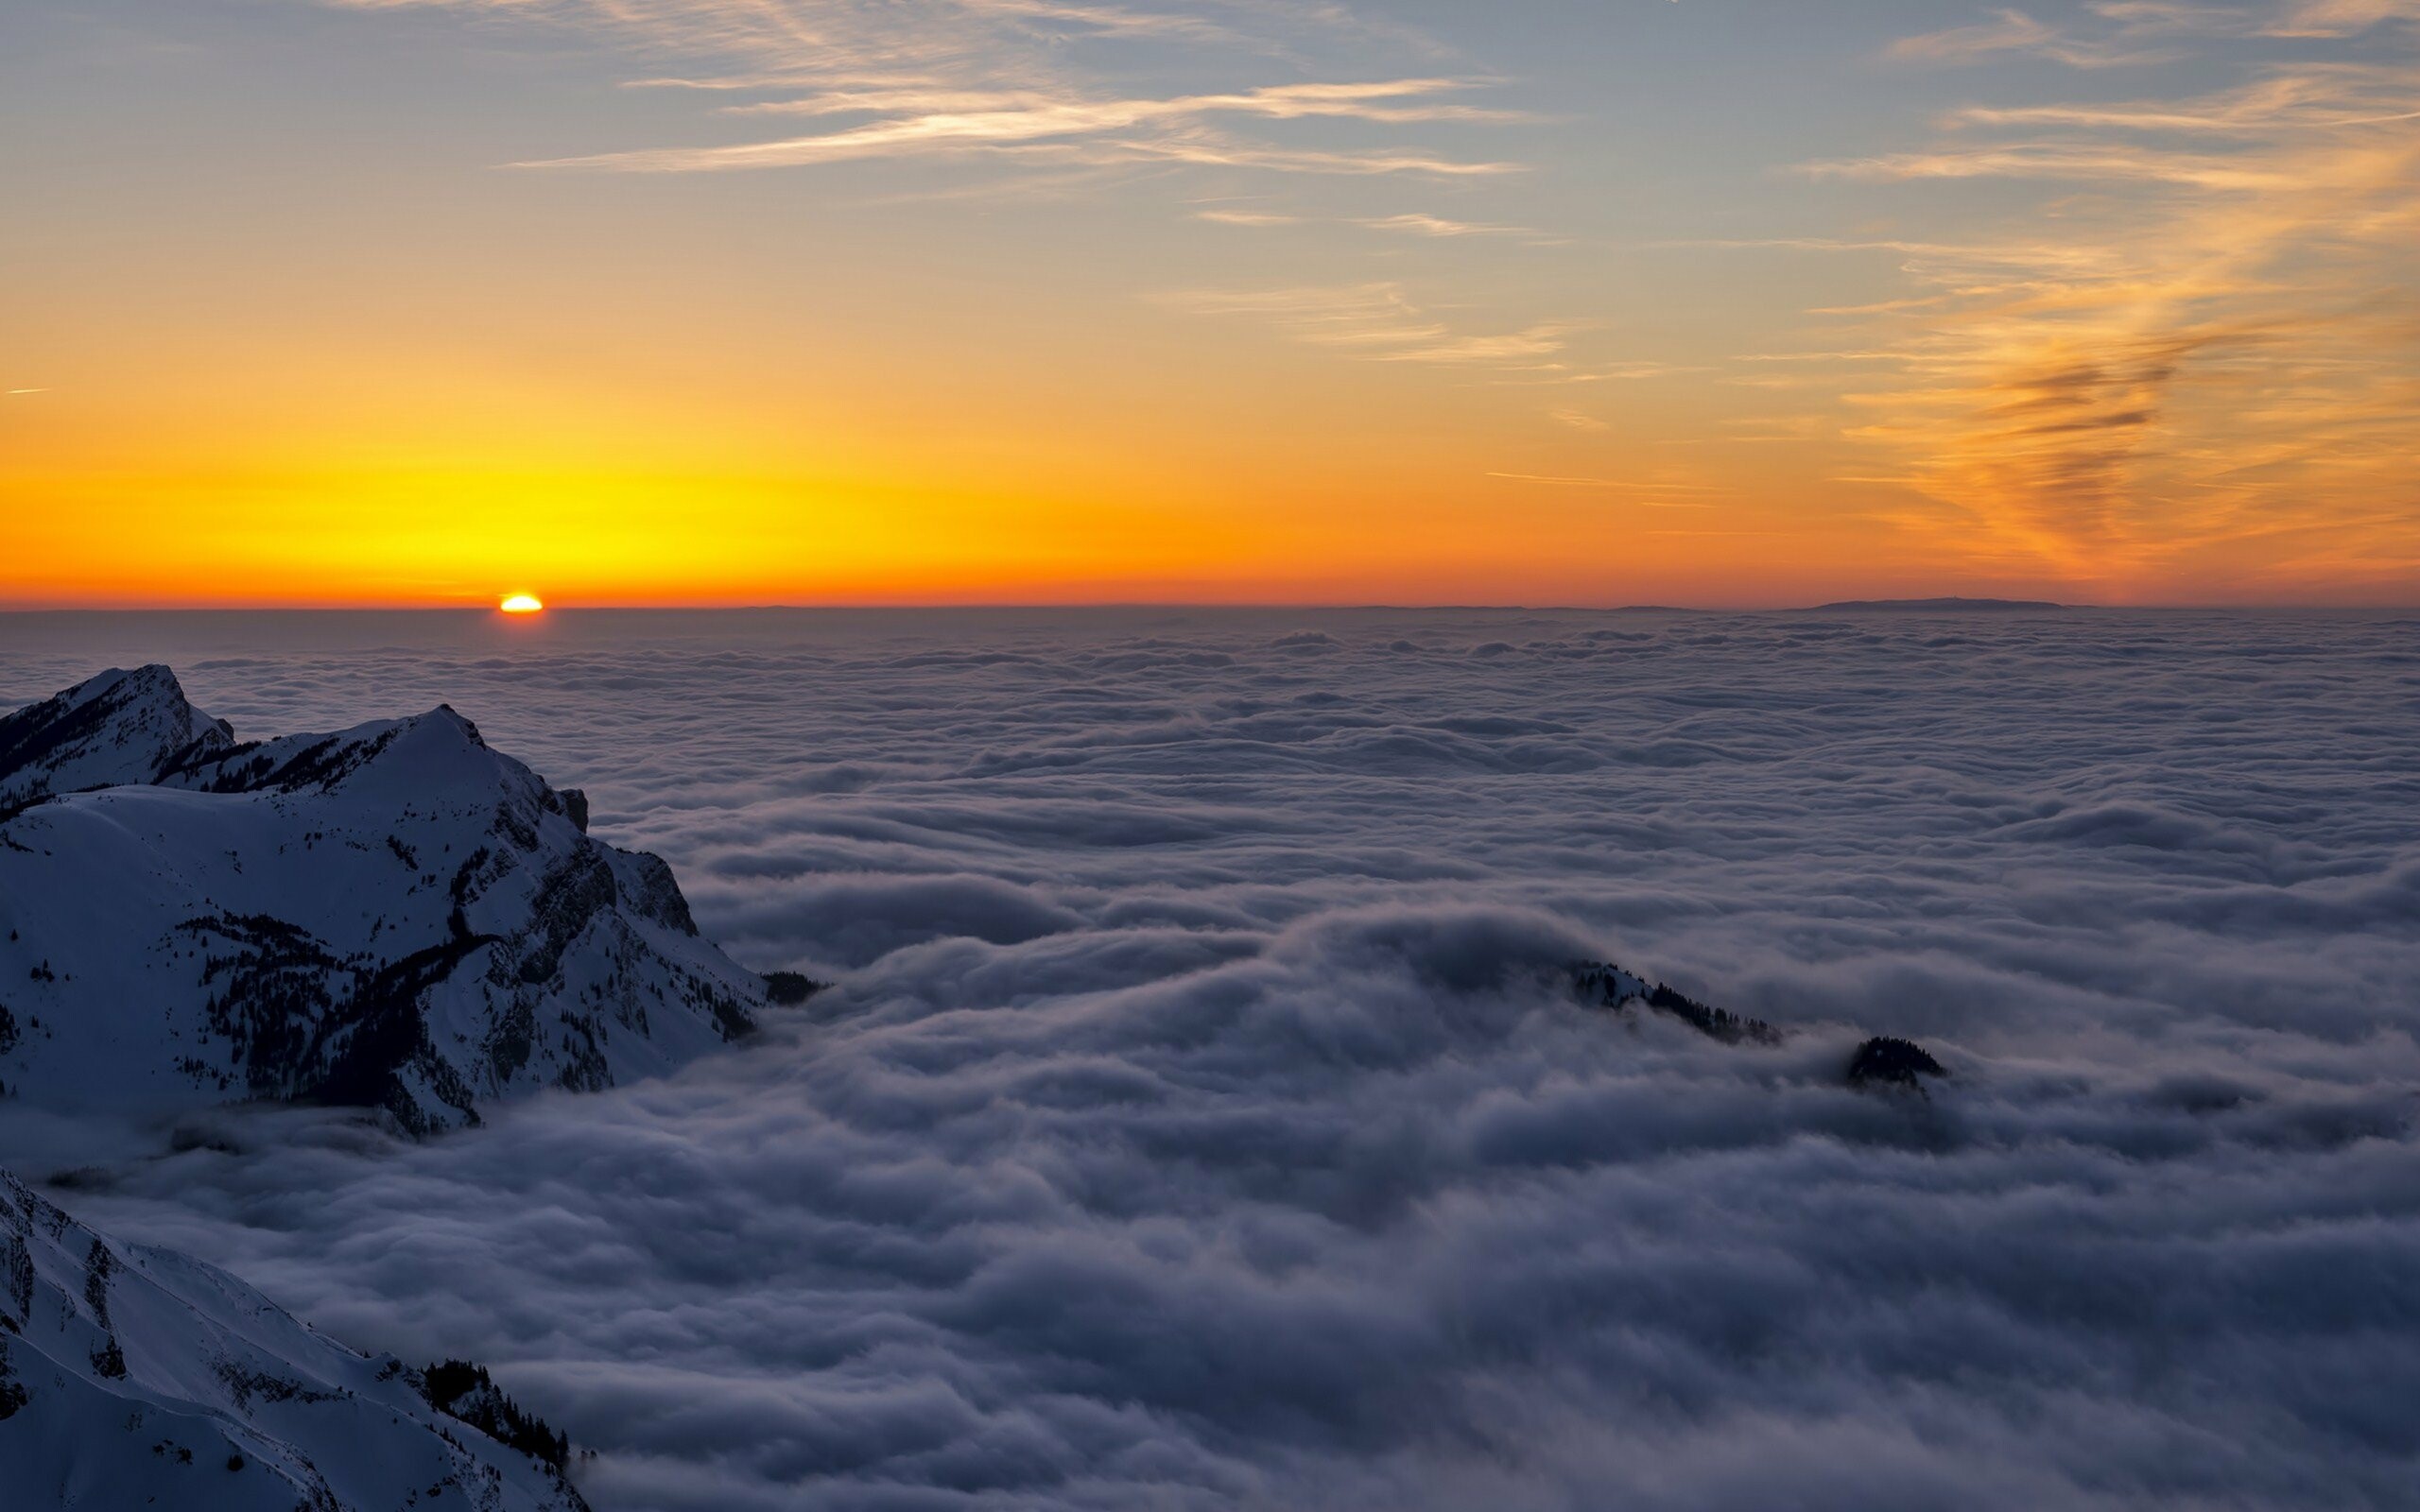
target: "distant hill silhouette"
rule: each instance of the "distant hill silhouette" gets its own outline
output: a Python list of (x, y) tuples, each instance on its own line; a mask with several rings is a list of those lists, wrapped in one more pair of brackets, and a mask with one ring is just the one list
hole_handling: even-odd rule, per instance
[(1825, 604), (1805, 612), (1998, 612), (2056, 610), (2068, 607), (2054, 602), (1951, 596), (1919, 599), (1897, 599), (1845, 601)]

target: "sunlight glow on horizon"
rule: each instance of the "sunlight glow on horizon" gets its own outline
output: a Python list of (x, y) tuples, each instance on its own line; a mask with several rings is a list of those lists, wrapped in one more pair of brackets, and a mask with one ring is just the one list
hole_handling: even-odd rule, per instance
[[(547, 0), (386, 6), (303, 0), (299, 32), (224, 1), (121, 0), (126, 30), (37, 13), (0, 63), (0, 129), (41, 147), (0, 163), (12, 201), (56, 207), (11, 260), (0, 412), (0, 608), (146, 605), (492, 606), (496, 581), (535, 580), (577, 605), (1089, 602), (1673, 604), (1742, 607), (1956, 593), (2102, 603), (2420, 603), (2420, 0), (2246, 0), (2242, 8), (2131, 7), (1945, 3), (1926, 26), (1770, 0), (1561, 9), (1534, 25), (1380, 0), (1298, 9), (1141, 0), (1102, 8)], [(473, 66), (487, 47), (519, 48), (515, 72)]]

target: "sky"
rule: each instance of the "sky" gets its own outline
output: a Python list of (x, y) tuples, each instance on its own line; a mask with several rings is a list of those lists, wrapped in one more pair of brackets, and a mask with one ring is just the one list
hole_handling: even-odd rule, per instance
[(2115, 0), (2014, 8), (1931, 0), (94, 0), (0, 12), (0, 606), (474, 605), (526, 590), (559, 605), (1136, 601), (1775, 605), (1856, 596), (1982, 593), (2109, 604), (2420, 603), (2420, 0)]

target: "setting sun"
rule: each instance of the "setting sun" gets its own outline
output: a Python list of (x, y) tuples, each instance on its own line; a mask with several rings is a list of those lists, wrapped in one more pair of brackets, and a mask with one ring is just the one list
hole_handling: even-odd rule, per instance
[(2225, 0), (2152, 6), (1984, 0), (1885, 6), (1529, 2), (1517, 26), (1497, 8), (1352, 0), (1305, 7), (1149, 0), (1057, 7), (954, 0), (567, 1), (119, 0), (103, 28), (79, 6), (8, 6), (0, 195), (46, 207), (48, 230), (10, 244), (0, 362), (0, 606), (495, 607), (515, 576), (592, 607), (1097, 602), (1794, 606), (1957, 593), (2110, 604), (2420, 604), (2420, 347), (2411, 331), (2420, 179), (2420, 0)]
[(507, 614), (523, 615), (540, 613), (545, 608), (540, 598), (528, 593), (514, 593), (504, 598), (499, 605), (500, 611)]

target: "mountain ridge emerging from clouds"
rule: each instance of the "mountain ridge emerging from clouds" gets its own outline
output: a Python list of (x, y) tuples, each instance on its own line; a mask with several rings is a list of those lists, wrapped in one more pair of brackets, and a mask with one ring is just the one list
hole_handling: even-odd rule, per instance
[(450, 707), (332, 733), (238, 743), (229, 726), (194, 709), (167, 667), (107, 672), (0, 720), (0, 1079), (9, 1095), (53, 1107), (164, 1114), (233, 1100), (274, 1099), (381, 1108), (414, 1134), (478, 1121), (477, 1103), (552, 1086), (589, 1091), (664, 1072), (750, 1033), (766, 1000), (762, 982), (698, 936), (681, 889), (664, 861), (590, 839), (586, 800), (494, 750)]
[(1841, 601), (1821, 605), (1799, 612), (1950, 612), (1961, 613), (2037, 612), (2066, 610), (2072, 607), (2052, 601), (1946, 596), (1942, 597)]

